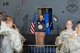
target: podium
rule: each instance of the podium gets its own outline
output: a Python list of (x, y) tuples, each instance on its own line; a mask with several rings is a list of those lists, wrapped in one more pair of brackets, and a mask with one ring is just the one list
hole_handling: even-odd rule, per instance
[(46, 28), (45, 23), (40, 23), (42, 24), (36, 23), (35, 26), (35, 38), (37, 47), (42, 47), (42, 45), (44, 45), (45, 33)]
[[(46, 28), (47, 27), (45, 23), (43, 22), (44, 20), (45, 22), (44, 18), (45, 20), (45, 15), (47, 11), (49, 15), (48, 16), (49, 20), (48, 18), (50, 29), (51, 30), (53, 30), (53, 24), (52, 20), (53, 22), (52, 15), (52, 8), (38, 8), (37, 12), (38, 14), (38, 18), (37, 16), (38, 19), (41, 23), (37, 22), (37, 24), (35, 26), (35, 35), (36, 41), (36, 45), (44, 45), (45, 34)], [(40, 21), (41, 20), (42, 20), (42, 22)]]

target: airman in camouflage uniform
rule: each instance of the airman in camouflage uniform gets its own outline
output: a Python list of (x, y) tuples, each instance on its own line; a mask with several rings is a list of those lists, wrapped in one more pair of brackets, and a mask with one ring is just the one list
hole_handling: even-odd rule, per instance
[(56, 44), (58, 47), (56, 49), (56, 53), (60, 53), (60, 48), (61, 48), (64, 41), (68, 39), (73, 32), (72, 25), (72, 21), (70, 20), (69, 19), (66, 23), (66, 30), (64, 30), (59, 34), (61, 35), (56, 38)]
[(74, 35), (73, 35), (68, 39), (65, 41), (64, 42), (61, 49), (61, 53), (80, 53), (80, 22), (78, 22), (76, 28), (76, 32), (74, 32)]

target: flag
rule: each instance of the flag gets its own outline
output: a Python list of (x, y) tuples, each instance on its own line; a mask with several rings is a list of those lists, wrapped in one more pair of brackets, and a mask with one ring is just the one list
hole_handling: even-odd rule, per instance
[(46, 25), (46, 33), (45, 31), (46, 34), (50, 34), (50, 30), (49, 21), (49, 17), (48, 10), (45, 14), (44, 20)]
[(31, 21), (30, 30), (30, 34), (35, 34), (35, 30), (33, 29), (35, 29), (36, 17), (36, 13), (34, 13), (34, 14)]
[(30, 34), (35, 34), (34, 28), (35, 28), (34, 22), (32, 22), (30, 28)]
[(54, 30), (53, 24), (53, 20), (52, 16), (53, 18), (52, 13), (52, 8), (50, 8), (49, 10), (48, 8), (49, 18), (49, 22), (50, 30)]

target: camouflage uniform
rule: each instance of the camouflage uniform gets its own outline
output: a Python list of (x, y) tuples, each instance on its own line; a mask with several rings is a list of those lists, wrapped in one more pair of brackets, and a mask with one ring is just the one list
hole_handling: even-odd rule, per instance
[(62, 43), (72, 35), (73, 31), (72, 29), (67, 29), (69, 30), (65, 30), (61, 32), (60, 36)]
[[(56, 53), (60, 53), (60, 51), (59, 51), (61, 47), (62, 47), (63, 42), (68, 39), (73, 32), (73, 30), (71, 29), (69, 30), (64, 30), (59, 34), (61, 35), (56, 38), (56, 44), (58, 47), (56, 49)], [(62, 41), (61, 42), (62, 44), (60, 45), (58, 45), (57, 41), (58, 39)]]
[(1, 28), (4, 32), (5, 31), (9, 33), (9, 37), (11, 41), (12, 41), (14, 45), (12, 46), (14, 50), (18, 52), (18, 53), (22, 51), (23, 43), (22, 45), (20, 34), (19, 32), (6, 26), (6, 25), (3, 21), (1, 24)]
[(70, 38), (64, 42), (61, 49), (61, 53), (80, 53), (80, 36), (79, 36), (75, 34), (76, 35)]
[(0, 53), (13, 53), (13, 46), (12, 48), (13, 44), (8, 35), (10, 34), (6, 32), (1, 30), (0, 28)]

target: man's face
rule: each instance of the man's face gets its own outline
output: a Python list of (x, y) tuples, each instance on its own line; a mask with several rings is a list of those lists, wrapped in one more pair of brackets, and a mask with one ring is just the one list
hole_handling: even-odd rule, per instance
[(40, 19), (41, 20), (43, 20), (43, 16), (41, 14)]
[(66, 26), (67, 30), (68, 29), (72, 28), (73, 25), (71, 21), (67, 21)]
[(77, 26), (75, 29), (76, 32), (78, 32)]
[(78, 34), (80, 31), (80, 25), (77, 25), (75, 29)]
[(11, 18), (7, 18), (6, 23), (9, 27), (12, 27), (13, 23), (13, 20)]

